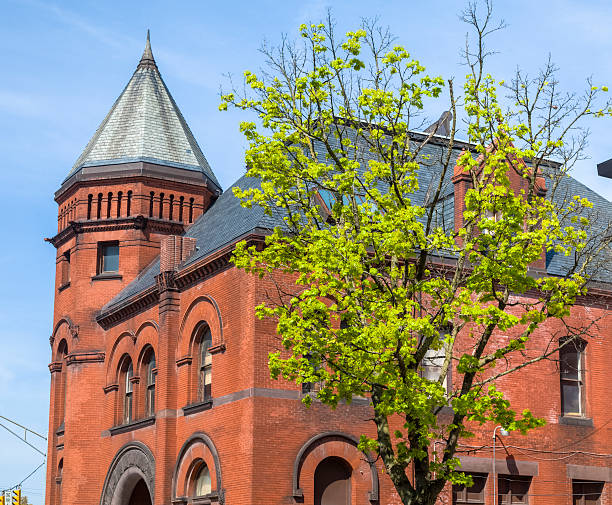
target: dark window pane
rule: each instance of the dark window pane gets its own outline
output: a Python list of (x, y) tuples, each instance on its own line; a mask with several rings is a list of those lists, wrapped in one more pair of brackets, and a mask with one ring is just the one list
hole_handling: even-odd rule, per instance
[(102, 272), (111, 272), (118, 271), (119, 263), (119, 245), (104, 245), (102, 253)]
[(467, 488), (465, 486), (453, 485), (452, 489), (453, 493), (453, 505), (476, 504), (484, 504), (484, 489), (486, 484), (487, 474), (471, 474), (473, 481), (473, 485)]
[(562, 351), (561, 362), (561, 374), (562, 378), (577, 379), (579, 371), (579, 358), (580, 360), (579, 352), (573, 348), (567, 349)]
[(603, 491), (603, 482), (585, 481), (572, 481), (573, 503), (575, 505), (600, 505), (601, 501), (601, 495)]
[(562, 381), (562, 395), (563, 413), (566, 414), (572, 413), (573, 414), (581, 414), (580, 401), (580, 386), (578, 382), (568, 381)]

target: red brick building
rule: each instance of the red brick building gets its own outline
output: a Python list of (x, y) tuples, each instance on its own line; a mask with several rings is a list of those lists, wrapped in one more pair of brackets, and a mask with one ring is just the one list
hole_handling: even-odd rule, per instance
[[(57, 234), (49, 241), (57, 248), (56, 290), (51, 348), (51, 393), (46, 498), (47, 505), (206, 504), (396, 504), (400, 501), (379, 466), (356, 448), (359, 434), (374, 432), (367, 400), (359, 399), (334, 411), (316, 402), (308, 409), (301, 403), (302, 389), (292, 383), (270, 380), (267, 364), (269, 350), (276, 348), (274, 324), (254, 318), (254, 307), (262, 302), (270, 285), (233, 267), (229, 259), (234, 244), (243, 239), (258, 241), (277, 223), (257, 208), (244, 209), (230, 191), (223, 191), (162, 79), (148, 44), (134, 74), (55, 195), (59, 208)], [(578, 376), (561, 378), (556, 364), (546, 361), (501, 382), (518, 408), (529, 407), (549, 423), (525, 437), (514, 435), (496, 439), (497, 455), (492, 459), (493, 426), (481, 429), (478, 438), (464, 442), (463, 470), (474, 473), (475, 486), (470, 490), (448, 488), (442, 499), (446, 503), (492, 503), (494, 478), (505, 503), (569, 504), (612, 504), (612, 434), (607, 367), (612, 361), (612, 324), (604, 319), (595, 338), (568, 358), (580, 363)], [(608, 316), (612, 302), (612, 292), (605, 285), (580, 301), (572, 315), (578, 321)], [(586, 195), (612, 217), (612, 205), (572, 179), (572, 190)], [(579, 391), (580, 401), (571, 412), (561, 405), (564, 383)], [(543, 260), (550, 274), (562, 268), (562, 257)], [(245, 187), (256, 183), (243, 177), (235, 184)]]

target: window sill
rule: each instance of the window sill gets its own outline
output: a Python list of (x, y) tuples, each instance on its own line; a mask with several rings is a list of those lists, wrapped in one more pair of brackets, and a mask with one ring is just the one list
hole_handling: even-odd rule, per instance
[(219, 495), (217, 491), (214, 491), (206, 495), (195, 497), (179, 497), (172, 500), (172, 505), (208, 505), (215, 504), (219, 503)]
[(580, 426), (587, 427), (594, 427), (593, 421), (591, 418), (587, 418), (578, 416), (572, 416), (567, 415), (563, 416), (559, 416), (559, 424), (566, 425)]
[(132, 431), (149, 426), (155, 424), (155, 416), (151, 416), (146, 418), (137, 420), (132, 422), (110, 428), (109, 431), (111, 436), (128, 432)]
[(122, 280), (122, 276), (120, 273), (116, 272), (107, 272), (105, 273), (101, 273), (91, 277), (92, 282), (93, 281), (102, 280)]
[(64, 435), (65, 427), (65, 422), (62, 422), (60, 426), (58, 428), (56, 432), (57, 437), (58, 436), (62, 436)]
[(204, 401), (196, 403), (186, 406), (182, 408), (184, 416), (186, 416), (207, 410), (211, 409), (213, 405), (212, 397)]
[(58, 287), (58, 292), (61, 292), (67, 288), (70, 287), (70, 281), (67, 282)]

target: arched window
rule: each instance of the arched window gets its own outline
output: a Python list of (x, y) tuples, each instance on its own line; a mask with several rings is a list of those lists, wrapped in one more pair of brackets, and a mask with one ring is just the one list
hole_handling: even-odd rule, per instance
[(183, 220), (183, 210), (184, 200), (184, 196), (180, 196), (179, 201), (179, 215), (178, 220), (182, 222)]
[(174, 194), (171, 194), (169, 197), (169, 220), (172, 220), (173, 218), (173, 214), (174, 198)]
[(131, 208), (132, 192), (130, 189), (127, 193), (127, 197), (126, 212), (127, 217), (130, 217), (131, 213)]
[(123, 423), (130, 423), (133, 419), (133, 366), (131, 361), (129, 358), (124, 361), (123, 366)]
[(60, 426), (64, 426), (67, 390), (67, 381), (66, 358), (68, 351), (66, 340), (62, 340), (58, 346), (58, 358), (57, 360), (61, 362), (62, 366), (60, 374), (57, 395), (58, 395), (60, 418)]
[(56, 480), (57, 488), (57, 498), (56, 503), (61, 505), (62, 482), (63, 472), (63, 458), (61, 458), (58, 465)]
[(352, 470), (349, 464), (341, 458), (332, 456), (324, 459), (316, 468), (314, 478), (314, 505), (351, 505), (351, 485), (350, 481)]
[(101, 211), (103, 194), (101, 193), (98, 194), (97, 207), (97, 214), (96, 212), (97, 219), (100, 219), (101, 217)]
[(88, 196), (87, 211), (87, 220), (91, 220), (92, 202), (93, 198), (93, 194), (89, 194)]
[(195, 479), (195, 488), (194, 493), (196, 497), (204, 496), (211, 493), (211, 479), (210, 472), (208, 466), (203, 462), (198, 471), (197, 475)]
[(147, 416), (151, 416), (155, 415), (155, 390), (157, 370), (154, 351), (151, 349), (145, 361), (146, 365), (146, 398), (145, 407)]
[(198, 401), (204, 401), (209, 400), (211, 396), (212, 368), (212, 356), (209, 350), (212, 343), (212, 337), (208, 325), (204, 324), (199, 331), (198, 340)]
[(193, 219), (193, 211), (194, 199), (192, 196), (189, 201), (189, 223), (192, 223)]
[(121, 207), (123, 192), (121, 191), (118, 192), (117, 203), (117, 217), (121, 217)]
[(149, 211), (149, 217), (153, 217), (154, 198), (155, 193), (152, 191), (150, 192)]
[(107, 218), (110, 218), (111, 216), (111, 210), (113, 194), (114, 193), (110, 192), (108, 193), (107, 208)]
[(159, 202), (159, 218), (162, 219), (163, 217), (163, 213), (164, 195), (165, 197), (164, 193), (160, 193)]

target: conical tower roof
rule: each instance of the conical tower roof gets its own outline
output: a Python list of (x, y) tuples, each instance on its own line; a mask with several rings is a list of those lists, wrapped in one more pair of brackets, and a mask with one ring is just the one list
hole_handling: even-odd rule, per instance
[(141, 59), (131, 79), (106, 116), (74, 165), (66, 180), (85, 167), (111, 165), (140, 161), (201, 172), (220, 189), (220, 185), (161, 76), (153, 56), (148, 32), (146, 45)]

